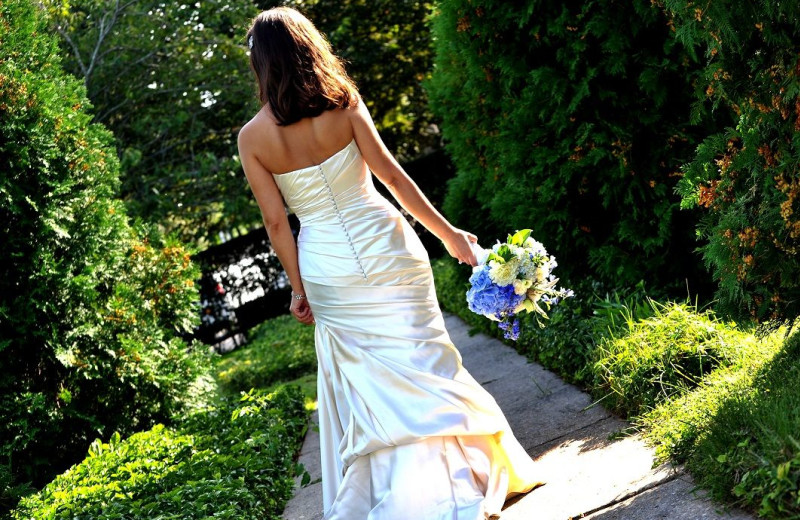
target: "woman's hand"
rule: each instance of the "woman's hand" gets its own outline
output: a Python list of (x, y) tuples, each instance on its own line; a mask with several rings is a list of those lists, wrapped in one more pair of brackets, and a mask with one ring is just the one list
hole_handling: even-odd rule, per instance
[(292, 299), (290, 305), (290, 313), (300, 322), (307, 325), (314, 324), (314, 319), (313, 314), (307, 300), (303, 294), (301, 298), (297, 298), (297, 294), (293, 292), (292, 295)]
[(473, 249), (472, 244), (477, 243), (477, 237), (471, 233), (455, 228), (453, 228), (453, 231), (447, 236), (443, 242), (449, 254), (461, 263), (466, 263), (474, 267), (478, 263)]

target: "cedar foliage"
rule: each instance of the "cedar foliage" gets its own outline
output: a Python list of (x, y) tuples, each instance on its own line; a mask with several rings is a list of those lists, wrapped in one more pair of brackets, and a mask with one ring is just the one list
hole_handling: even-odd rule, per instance
[(38, 487), (82, 457), (91, 441), (117, 430), (124, 434), (168, 418), (188, 406), (204, 372), (201, 355), (188, 347), (179, 335), (191, 330), (196, 320), (194, 279), (199, 275), (182, 246), (152, 232), (130, 225), (122, 204), (117, 198), (119, 165), (112, 144), (112, 135), (100, 125), (92, 124), (84, 88), (78, 80), (62, 72), (55, 39), (46, 28), (40, 8), (28, 0), (8, 0), (0, 3), (0, 244), (0, 262), (5, 268), (0, 284), (0, 451), (1, 511), (13, 505), (19, 495), (17, 483), (31, 482)]
[[(559, 258), (563, 274), (572, 279), (589, 274), (621, 287), (646, 278), (652, 286), (679, 287), (684, 295), (687, 276), (693, 292), (699, 290), (697, 279), (703, 274), (699, 259), (693, 254), (694, 214), (679, 211), (679, 199), (674, 193), (677, 171), (706, 130), (690, 121), (690, 105), (693, 99), (692, 81), (698, 66), (673, 36), (663, 13), (647, 4), (599, 0), (562, 2), (533, 0), (512, 4), (485, 0), (442, 0), (432, 20), (436, 56), (433, 77), (428, 84), (432, 108), (441, 119), (446, 146), (458, 169), (450, 184), (444, 210), (456, 224), (476, 232), (485, 244), (515, 229), (528, 228)], [(695, 121), (708, 121), (702, 109)]]
[(704, 207), (704, 215), (698, 228), (703, 257), (719, 286), (717, 293), (720, 309), (728, 314), (778, 322), (792, 320), (800, 313), (800, 172), (800, 3), (763, 0), (745, 3), (722, 0), (712, 0), (697, 6), (687, 1), (667, 0), (662, 3), (676, 29), (676, 38), (690, 49), (699, 48), (705, 62), (699, 87), (698, 105), (710, 105), (720, 113), (730, 113), (735, 123), (706, 138), (699, 147), (696, 155), (684, 168), (685, 176), (678, 187), (685, 207)]

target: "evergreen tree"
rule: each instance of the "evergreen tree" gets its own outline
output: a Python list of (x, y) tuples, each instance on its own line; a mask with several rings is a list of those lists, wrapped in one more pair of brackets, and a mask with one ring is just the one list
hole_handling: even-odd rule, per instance
[(0, 450), (4, 457), (0, 463), (0, 510), (9, 508), (16, 496), (13, 482), (31, 482), (38, 487), (82, 457), (95, 437), (106, 438), (115, 430), (125, 433), (168, 419), (191, 403), (194, 392), (200, 390), (205, 369), (201, 352), (188, 347), (180, 336), (191, 329), (195, 321), (197, 292), (192, 283), (198, 274), (183, 246), (129, 224), (123, 204), (117, 199), (119, 166), (109, 131), (91, 121), (90, 107), (81, 82), (62, 71), (56, 39), (46, 27), (42, 10), (29, 0), (8, 0), (0, 3), (0, 244), (0, 263), (5, 270), (0, 282)]
[(436, 55), (433, 77), (429, 84), (432, 107), (441, 118), (447, 148), (457, 167), (457, 176), (450, 182), (444, 210), (459, 225), (475, 231), (486, 244), (516, 229), (529, 228), (559, 258), (561, 274), (573, 277), (591, 275), (619, 285), (634, 284), (640, 280), (685, 292), (687, 277), (692, 291), (699, 291), (703, 273), (699, 259), (693, 254), (694, 214), (679, 212), (679, 199), (674, 193), (679, 166), (690, 157), (695, 144), (709, 131), (694, 123), (708, 121), (705, 112), (690, 120), (696, 62), (673, 37), (665, 14), (647, 4), (599, 0), (561, 2), (534, 0), (511, 4), (497, 1), (441, 0), (432, 21)]
[(696, 155), (684, 168), (685, 175), (679, 187), (686, 208), (704, 207), (704, 216), (698, 228), (703, 256), (719, 286), (717, 293), (720, 309), (731, 315), (775, 322), (792, 321), (800, 314), (800, 176), (800, 4), (793, 2), (712, 0), (699, 5), (683, 0), (667, 0), (662, 3), (676, 31), (676, 38), (689, 49), (697, 49), (705, 64), (698, 91), (697, 106), (711, 106), (720, 114), (727, 114), (736, 122), (707, 137), (699, 147)]

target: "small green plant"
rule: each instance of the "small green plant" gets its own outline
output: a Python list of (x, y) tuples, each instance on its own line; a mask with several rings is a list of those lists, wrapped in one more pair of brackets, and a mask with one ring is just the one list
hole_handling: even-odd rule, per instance
[(307, 415), (300, 390), (296, 387), (282, 387), (271, 393), (253, 392), (192, 415), (175, 429), (159, 425), (123, 440), (117, 433), (106, 443), (97, 440), (91, 446), (86, 459), (58, 477), (37, 494), (24, 498), (12, 515), (15, 520), (30, 519), (68, 520), (77, 519), (108, 520), (124, 518), (132, 520), (160, 518), (203, 519), (210, 517), (233, 520), (252, 518), (278, 519), (293, 490), (295, 476), (303, 471), (293, 460), (306, 431)]
[(697, 386), (704, 377), (717, 367), (731, 364), (735, 349), (747, 336), (732, 325), (718, 321), (710, 311), (701, 312), (687, 304), (670, 303), (659, 304), (651, 300), (654, 316), (645, 320), (633, 322), (631, 326), (602, 340), (595, 351), (595, 359), (592, 369), (594, 376), (594, 391), (610, 409), (629, 417), (636, 416)]
[(280, 381), (286, 381), (312, 373), (316, 370), (316, 354), (314, 346), (314, 328), (297, 322), (292, 316), (284, 315), (267, 321), (250, 331), (247, 345), (216, 359), (215, 372), (220, 389), (224, 392), (234, 394), (254, 388), (263, 388)]

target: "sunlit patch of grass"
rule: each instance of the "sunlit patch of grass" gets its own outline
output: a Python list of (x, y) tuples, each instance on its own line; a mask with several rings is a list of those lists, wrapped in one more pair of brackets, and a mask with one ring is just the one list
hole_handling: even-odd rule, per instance
[(254, 388), (266, 388), (277, 383), (289, 381), (316, 372), (316, 356), (314, 346), (314, 327), (305, 326), (288, 315), (278, 317), (267, 321), (250, 331), (247, 344), (232, 352), (219, 356), (215, 363), (214, 375), (222, 393), (235, 394)]
[(317, 410), (317, 375), (316, 372), (312, 374), (307, 374), (298, 378), (289, 381), (273, 384), (266, 388), (269, 393), (285, 385), (296, 385), (300, 387), (300, 389), (304, 396), (305, 409), (310, 411)]
[(737, 329), (734, 324), (721, 322), (710, 312), (698, 312), (696, 308), (686, 303), (658, 303), (651, 300), (653, 317), (632, 322), (602, 340), (594, 351), (594, 362), (591, 368), (594, 375), (594, 391), (602, 399), (605, 406), (628, 417), (635, 417), (696, 387), (715, 369), (735, 364), (743, 346), (758, 342), (753, 336)]

